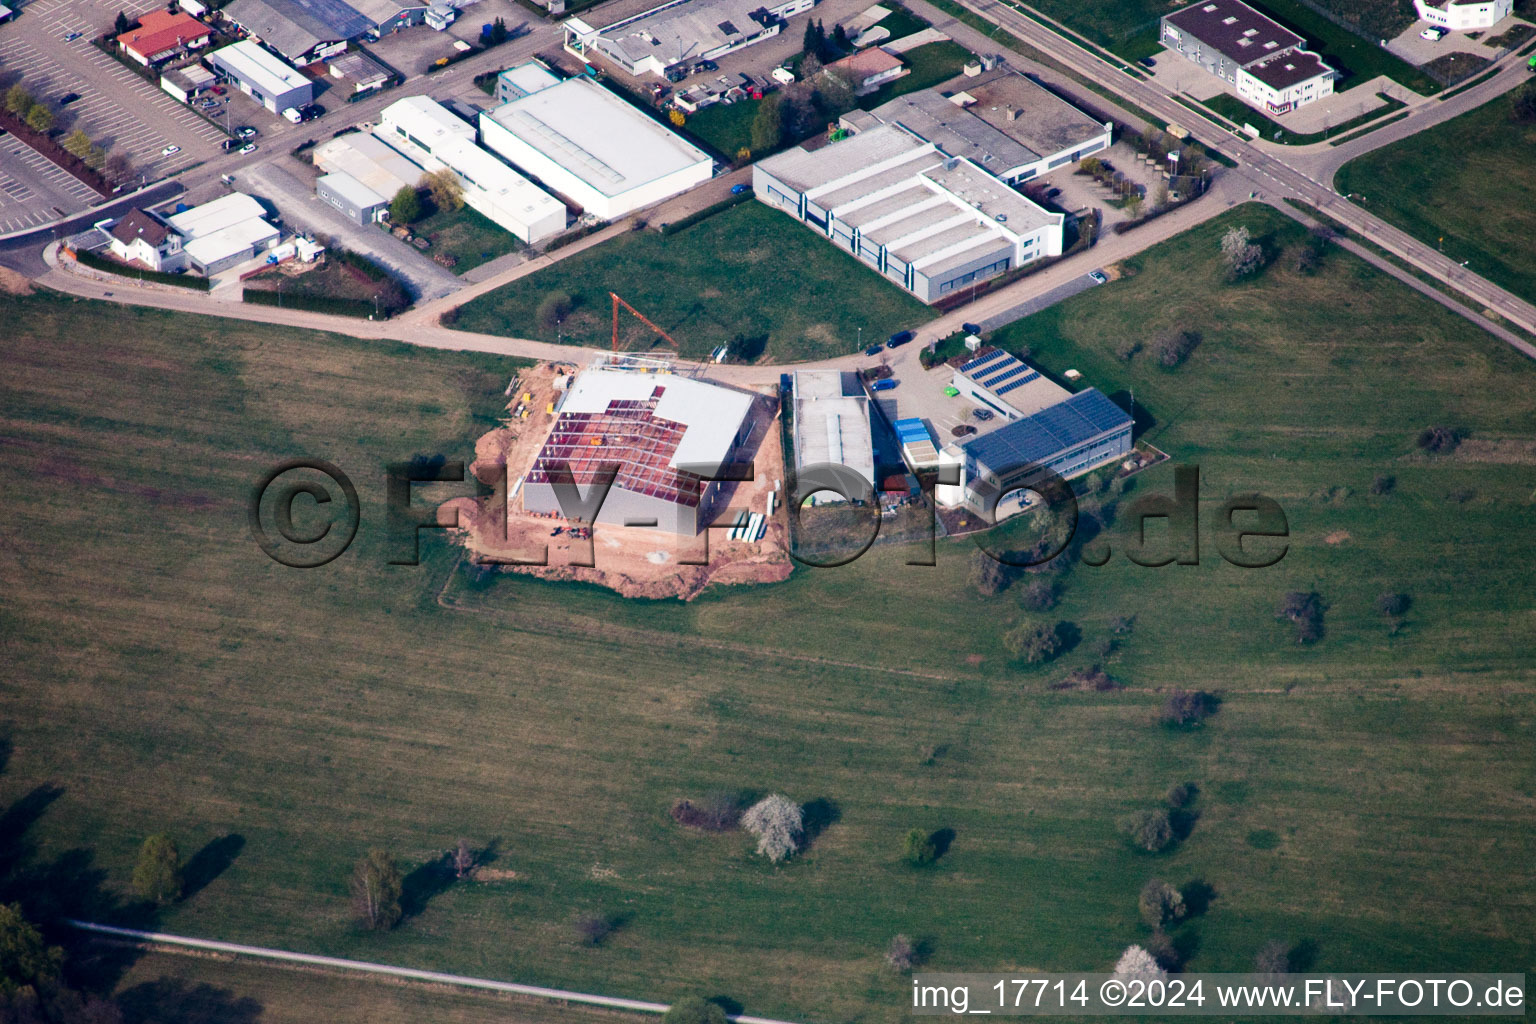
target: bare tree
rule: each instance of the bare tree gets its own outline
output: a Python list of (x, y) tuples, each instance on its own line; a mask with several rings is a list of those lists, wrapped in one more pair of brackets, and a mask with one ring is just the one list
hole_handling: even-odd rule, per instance
[(461, 838), (458, 842), (455, 850), (452, 855), (452, 865), (457, 879), (463, 879), (469, 876), (476, 866), (477, 858), (467, 839)]
[(387, 930), (397, 924), (402, 915), (400, 901), (403, 890), (403, 882), (397, 863), (385, 850), (375, 848), (356, 863), (351, 880), (351, 890), (358, 916), (373, 930)]
[(799, 850), (804, 837), (802, 807), (782, 794), (771, 794), (749, 808), (741, 819), (741, 825), (758, 838), (757, 852), (775, 863), (781, 862)]
[(888, 966), (899, 973), (909, 972), (916, 965), (917, 955), (915, 946), (909, 937), (903, 934), (898, 934), (891, 939), (885, 954), (885, 960)]
[(1291, 969), (1289, 944), (1279, 940), (1270, 940), (1257, 952), (1255, 959), (1255, 972), (1262, 974), (1289, 974)]

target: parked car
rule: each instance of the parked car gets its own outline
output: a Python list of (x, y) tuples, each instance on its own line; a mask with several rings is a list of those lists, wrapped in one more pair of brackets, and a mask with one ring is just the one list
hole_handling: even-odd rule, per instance
[(1101, 270), (1095, 270), (1088, 274), (1089, 278), (1096, 284), (1101, 285), (1107, 283), (1108, 279), (1106, 275)]
[(222, 85), (216, 85), (212, 87), (212, 92), (221, 96), (225, 94), (227, 89)]
[(905, 330), (894, 333), (886, 343), (886, 347), (892, 349), (905, 344), (912, 340), (915, 336), (914, 332), (910, 330)]
[(976, 419), (983, 422), (989, 421), (994, 418), (995, 414), (990, 410), (978, 408), (972, 410), (972, 416)]
[(978, 335), (982, 333), (982, 328), (980, 324), (976, 323), (967, 322), (962, 324), (962, 329), (963, 333), (971, 335)]
[(698, 62), (695, 66), (696, 70), (704, 72), (714, 72), (719, 70), (718, 65), (711, 60), (705, 60)]
[(301, 121), (306, 122), (323, 116), (325, 112), (325, 108), (319, 104), (309, 104), (299, 109)]
[(257, 151), (258, 147), (256, 143), (247, 143), (238, 150), (240, 155), (248, 155)]
[(248, 125), (241, 125), (234, 129), (235, 136), (241, 139), (248, 139), (258, 135), (257, 129)]
[(161, 154), (164, 157), (170, 157), (180, 152), (182, 148), (177, 145), (172, 144), (167, 146), (162, 149)]
[(733, 195), (739, 195), (751, 191), (751, 186), (745, 183), (739, 183), (731, 186), (730, 193)]
[(72, 42), (82, 37), (83, 33), (78, 31), (72, 31), (64, 36), (63, 38), (65, 42)]
[(688, 72), (682, 69), (672, 69), (665, 74), (668, 81), (674, 84), (682, 82), (687, 76)]
[(977, 433), (977, 428), (967, 424), (958, 424), (951, 429), (954, 436), (961, 437), (971, 435)]
[(881, 344), (877, 343), (866, 348), (864, 354), (871, 357), (877, 356), (883, 351), (883, 347)]
[(1156, 60), (1152, 57), (1147, 57), (1140, 59), (1139, 63), (1143, 66), (1148, 68), (1152, 68), (1156, 66)]
[(60, 97), (58, 102), (61, 107), (71, 104), (79, 100), (81, 97), (78, 93), (70, 92)]
[(241, 146), (240, 140), (233, 138), (226, 138), (221, 143), (221, 149), (226, 152), (233, 150)]
[(884, 378), (874, 382), (871, 386), (871, 391), (885, 391), (894, 389), (898, 386), (898, 382), (894, 379), (890, 378)]
[(1420, 37), (1430, 41), (1438, 41), (1444, 37), (1446, 30), (1434, 26), (1426, 28), (1420, 32)]
[(1046, 195), (1046, 199), (1054, 199), (1061, 194), (1061, 188), (1053, 187), (1047, 190)]

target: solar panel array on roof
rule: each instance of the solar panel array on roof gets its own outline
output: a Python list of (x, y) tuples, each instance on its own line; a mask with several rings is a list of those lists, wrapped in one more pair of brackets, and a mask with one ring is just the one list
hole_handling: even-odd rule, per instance
[(1031, 465), (1043, 465), (1062, 452), (1100, 435), (1131, 426), (1131, 417), (1098, 391), (1091, 388), (1072, 396), (1063, 402), (965, 443), (961, 446), (967, 453), (996, 473), (1009, 471)]
[(960, 368), (961, 372), (968, 374), (973, 374), (980, 369), (999, 360), (1012, 358), (1008, 353), (1000, 349), (990, 349), (962, 364)]
[(1040, 376), (1038, 372), (1021, 363), (1011, 368), (1005, 368), (1003, 372), (980, 382), (982, 386), (1000, 395), (1030, 382)]

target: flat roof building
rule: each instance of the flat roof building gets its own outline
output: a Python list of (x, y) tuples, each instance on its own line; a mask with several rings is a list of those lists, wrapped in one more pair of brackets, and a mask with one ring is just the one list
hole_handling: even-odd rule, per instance
[(380, 222), (387, 215), (390, 198), (380, 194), (345, 172), (334, 172), (320, 176), (316, 182), (316, 196), (339, 211), (355, 224), (364, 225)]
[(1026, 181), (1110, 147), (1113, 125), (1096, 121), (1066, 101), (1011, 69), (999, 68), (974, 78), (957, 78), (932, 89), (921, 90), (898, 97), (873, 109), (870, 114), (881, 122), (897, 124), (934, 145), (949, 156), (967, 158), (995, 176), (1012, 183)]
[(1423, 0), (1414, 0), (1414, 5), (1418, 18), (1451, 31), (1466, 31), (1489, 28), (1512, 14), (1513, 0)]
[(564, 230), (568, 213), (564, 204), (476, 143), (474, 126), (426, 96), (411, 96), (396, 102), (382, 110), (375, 135), (427, 171), (451, 170), (462, 184), (465, 204), (526, 242), (537, 243)]
[(1006, 351), (988, 346), (982, 348), (955, 367), (951, 383), (963, 396), (1009, 421), (1021, 419), (1062, 401), (1070, 395), (1068, 391)]
[(138, 27), (118, 36), (115, 40), (123, 53), (141, 65), (151, 66), (208, 45), (212, 34), (209, 27), (188, 14), (155, 9), (140, 15)]
[(718, 57), (779, 34), (787, 18), (812, 9), (815, 0), (697, 0), (671, 0), (599, 25), (583, 17), (572, 17), (563, 23), (566, 50), (586, 61), (599, 54), (636, 78), (648, 72), (663, 77), (672, 66)]
[(207, 57), (210, 64), (222, 77), (274, 113), (310, 104), (313, 97), (313, 83), (291, 66), (265, 49), (256, 40), (248, 39), (212, 52)]
[(168, 226), (184, 238), (183, 247), (192, 268), (207, 276), (212, 276), (248, 260), (277, 245), (281, 232), (265, 220), (266, 211), (258, 201), (246, 194), (233, 192), (217, 199), (166, 218)]
[(329, 73), (332, 78), (345, 80), (351, 83), (351, 92), (355, 94), (383, 88), (393, 76), (393, 72), (361, 50), (352, 50), (332, 58), (327, 63)]
[(345, 50), (348, 42), (368, 34), (375, 24), (366, 16), (343, 0), (235, 0), (222, 11), (223, 15), (249, 34), (300, 66), (332, 56)]
[(1064, 216), (1044, 210), (971, 161), (947, 155), (903, 127), (885, 124), (816, 150), (793, 149), (756, 163), (753, 178), (756, 197), (812, 227), (924, 302), (931, 303), (1041, 257), (1061, 254)]
[(587, 77), (578, 77), (544, 88), (479, 115), (481, 137), (485, 145), (543, 183), (546, 187), (603, 220), (613, 220), (692, 188), (712, 177), (714, 165), (710, 156)]
[(584, 497), (607, 468), (617, 473), (595, 521), (619, 525), (648, 525), (682, 536), (693, 536), (708, 523), (722, 495), (722, 482), (702, 480), (733, 459), (752, 436), (752, 396), (682, 376), (607, 369), (590, 369), (578, 375), (560, 400), (555, 422), (520, 489), (525, 511), (564, 517), (574, 513), (568, 490), (562, 508), (560, 481), (567, 481)]
[(554, 74), (542, 61), (530, 60), (504, 70), (498, 74), (496, 82), (496, 99), (498, 104), (505, 104), (560, 83), (562, 79)]
[(1242, 98), (1276, 115), (1331, 94), (1337, 72), (1305, 49), (1305, 39), (1240, 0), (1203, 0), (1161, 18), (1160, 41), (1164, 47), (1201, 66), (1209, 73), (1232, 84)]
[(911, 73), (900, 57), (877, 46), (873, 46), (828, 64), (826, 70), (844, 80), (856, 95), (864, 95), (877, 90), (881, 85)]
[(161, 89), (183, 103), (188, 102), (198, 93), (212, 88), (217, 82), (217, 75), (200, 64), (190, 64), (183, 67), (167, 70), (160, 77)]
[(1066, 480), (1131, 452), (1133, 422), (1131, 416), (1092, 387), (966, 442), (949, 444), (940, 452), (940, 465), (960, 467), (959, 483), (936, 485), (935, 502), (947, 508), (963, 507), (994, 523), (1022, 509), (1022, 489), (1041, 480), (1046, 469)]
[(346, 174), (376, 193), (391, 198), (403, 187), (416, 187), (423, 174), (422, 168), (370, 133), (353, 132), (326, 141), (313, 149), (312, 160), (316, 168), (326, 173)]
[[(876, 484), (872, 429), (868, 397), (856, 372), (832, 370), (799, 370), (792, 377), (794, 457), (797, 472), (822, 464), (845, 466), (857, 473), (873, 490)], [(819, 502), (844, 499), (830, 490), (807, 496)]]

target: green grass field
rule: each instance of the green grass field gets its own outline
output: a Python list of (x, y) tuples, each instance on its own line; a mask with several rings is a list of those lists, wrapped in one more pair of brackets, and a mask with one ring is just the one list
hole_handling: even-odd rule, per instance
[[(1513, 94), (1507, 94), (1459, 117), (1348, 162), (1336, 175), (1335, 184), (1341, 194), (1361, 193), (1365, 207), (1457, 259), (1469, 261), (1469, 269), (1529, 300), (1536, 300), (1536, 247), (1530, 242), (1536, 229), (1536, 181), (1530, 173), (1530, 154), (1536, 143), (1536, 125), (1516, 123), (1511, 116)], [(1437, 184), (1432, 190), (1422, 187), (1427, 180)]]
[[(628, 602), (592, 588), (511, 577), (476, 586), (459, 572), (447, 543), (427, 540), (421, 567), (386, 565), (382, 465), (421, 452), (467, 458), (514, 367), (493, 359), (42, 296), (0, 299), (9, 328), (0, 341), (6, 448), (0, 599), (8, 665), (0, 693), (13, 752), (0, 785), (10, 813), (1, 898), (18, 893), (17, 856), (68, 911), (106, 915), (91, 891), (124, 887), (143, 836), (170, 829), (189, 853), (232, 833), (244, 840), (232, 864), (155, 922), (171, 931), (638, 997), (725, 995), (754, 1013), (811, 1021), (901, 1021), (907, 982), (883, 969), (880, 954), (897, 931), (924, 940), (933, 970), (1102, 969), (1147, 932), (1137, 922), (1136, 891), (1151, 876), (1212, 886), (1210, 907), (1176, 934), (1196, 970), (1242, 970), (1270, 938), (1306, 944), (1319, 970), (1531, 969), (1536, 931), (1536, 742), (1529, 542), (1536, 474), (1536, 398), (1529, 364), (1460, 319), (1341, 252), (1310, 278), (1290, 270), (1301, 229), (1265, 208), (1242, 207), (1140, 256), (1124, 276), (1010, 328), (1048, 370), (1076, 367), (1110, 395), (1133, 389), (1151, 441), (1202, 472), (1205, 524), (1228, 493), (1261, 490), (1282, 504), (1291, 525), (1290, 553), (1273, 569), (1239, 570), (1217, 559), (1209, 535), (1199, 567), (1076, 566), (1054, 617), (1078, 624), (1083, 640), (1050, 667), (1011, 664), (998, 635), (1023, 616), (1013, 592), (985, 600), (967, 585), (968, 544), (940, 543), (936, 567), (907, 566), (910, 551), (883, 546), (842, 569), (800, 570), (781, 586), (713, 592), (692, 603)], [(257, 552), (245, 522), (249, 489), (276, 460), (327, 457), (353, 476), (362, 495), (362, 532), (349, 552), (321, 570), (286, 570)], [(351, 924), (345, 880), (353, 859), (382, 844), (412, 870), (463, 836), (494, 845), (501, 879), (422, 892), (398, 930), (368, 935)], [(836, 809), (805, 855), (775, 869), (752, 856), (746, 836), (685, 834), (666, 815), (672, 800), (724, 787), (783, 792)], [(1200, 787), (1190, 836), (1158, 858), (1128, 850), (1114, 824), (1180, 780)], [(1135, 630), (1106, 664), (1127, 688), (1106, 694), (1052, 692), (1047, 685), (1091, 655), (1112, 615), (1136, 616)], [(1281, 255), (1256, 281), (1225, 286), (1214, 258), (1222, 231), (1243, 223)], [(1330, 604), (1323, 642), (1299, 648), (1273, 614), (1285, 591), (1316, 588)], [(1169, 687), (1219, 690), (1223, 706), (1201, 731), (1173, 734), (1153, 722)], [(1176, 373), (1113, 355), (1123, 340), (1197, 329), (1204, 342)], [(953, 847), (927, 871), (899, 861), (909, 828), (954, 829)], [(1469, 432), (1456, 455), (1423, 457), (1413, 435), (1436, 422)], [(621, 927), (598, 949), (578, 943), (572, 922), (591, 911), (615, 915)], [(1388, 588), (1413, 594), (1405, 626), (1394, 635), (1370, 606)], [(1171, 491), (1167, 464), (1137, 478), (1136, 494)], [(1376, 474), (1396, 476), (1392, 494), (1369, 493)]]
[[(754, 202), (738, 205), (670, 236), (638, 231), (585, 251), (465, 304), (455, 324), (458, 329), (606, 347), (612, 330), (609, 290), (618, 294), (675, 338), (684, 356), (699, 358), (739, 333), (750, 337), (767, 336), (767, 356), (780, 361), (814, 359), (854, 351), (861, 325), (866, 338), (875, 339), (930, 318), (924, 306), (868, 267), (785, 215)], [(573, 297), (575, 310), (555, 331), (541, 326), (535, 313), (541, 300), (554, 291)], [(625, 313), (621, 319), (621, 335), (634, 351), (665, 341)], [(784, 302), (786, 289), (793, 289), (796, 301)]]
[(964, 47), (951, 41), (941, 41), (922, 45), (903, 54), (902, 58), (910, 70), (909, 74), (885, 84), (869, 95), (859, 100), (859, 107), (869, 110), (902, 95), (939, 85), (961, 74), (965, 63), (974, 56)]
[(465, 207), (458, 210), (438, 210), (411, 226), (414, 232), (429, 239), (433, 245), (426, 255), (448, 254), (457, 260), (451, 270), (457, 274), (461, 274), (495, 258), (517, 250), (521, 244), (516, 236), (500, 227), (476, 211)]
[(686, 116), (686, 131), (727, 159), (732, 159), (740, 148), (751, 148), (751, 126), (762, 101), (747, 99), (728, 104), (718, 103)]

